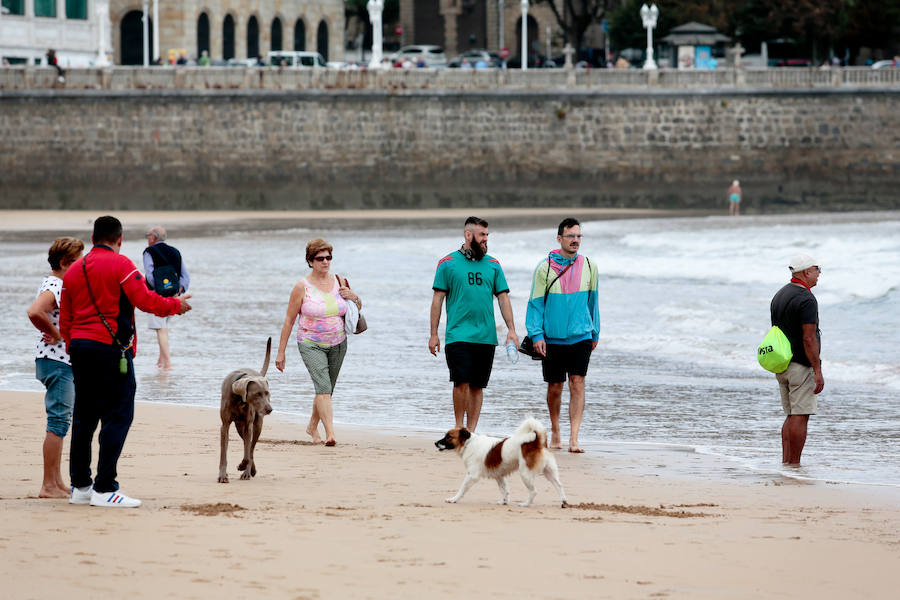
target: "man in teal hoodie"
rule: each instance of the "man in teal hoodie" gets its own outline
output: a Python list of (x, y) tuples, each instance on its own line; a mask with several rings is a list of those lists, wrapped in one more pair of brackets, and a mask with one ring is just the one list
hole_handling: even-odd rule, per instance
[(538, 264), (534, 272), (531, 294), (526, 313), (526, 327), (537, 353), (543, 356), (542, 365), (544, 381), (548, 383), (547, 400), (551, 423), (551, 448), (562, 449), (559, 421), (563, 386), (568, 377), (570, 397), (569, 409), (570, 425), (569, 452), (582, 453), (578, 440), (585, 400), (585, 378), (593, 349), (597, 346), (600, 328), (598, 301), (598, 269), (587, 257), (578, 254), (582, 237), (580, 222), (573, 218), (566, 218), (559, 224), (557, 240), (561, 248), (550, 251), (549, 256)]

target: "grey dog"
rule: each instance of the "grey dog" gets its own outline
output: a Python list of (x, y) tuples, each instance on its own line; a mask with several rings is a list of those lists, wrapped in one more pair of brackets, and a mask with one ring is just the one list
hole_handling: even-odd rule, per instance
[(228, 483), (226, 454), (229, 438), (229, 429), (232, 422), (244, 443), (244, 452), (243, 459), (236, 469), (243, 472), (240, 479), (249, 479), (255, 476), (257, 472), (254, 459), (254, 450), (262, 429), (264, 416), (272, 412), (268, 382), (265, 376), (269, 364), (272, 340), (270, 336), (267, 342), (264, 364), (259, 372), (249, 369), (241, 369), (233, 371), (226, 376), (222, 385), (220, 414), (222, 423), (221, 430), (221, 450), (218, 479), (219, 483)]

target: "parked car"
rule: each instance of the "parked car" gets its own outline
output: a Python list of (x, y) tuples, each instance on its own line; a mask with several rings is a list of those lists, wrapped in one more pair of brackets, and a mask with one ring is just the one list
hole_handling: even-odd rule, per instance
[[(547, 68), (558, 68), (558, 66), (553, 59), (547, 59), (541, 56), (529, 56), (527, 65), (529, 69), (540, 68), (538, 69)], [(521, 59), (518, 57), (513, 57), (507, 63), (507, 67), (511, 69), (517, 69), (521, 68)]]
[(316, 67), (323, 68), (328, 66), (323, 56), (319, 52), (297, 51), (271, 51), (267, 53), (266, 64), (270, 66), (299, 67), (297, 68), (312, 68)]
[(875, 69), (890, 68), (898, 66), (898, 61), (895, 59), (890, 59), (886, 60), (881, 60), (877, 61), (871, 65), (871, 69)]
[(427, 67), (447, 67), (447, 60), (442, 47), (433, 45), (411, 45), (402, 47), (396, 52), (388, 56), (393, 64), (408, 59), (415, 64), (418, 63), (419, 59), (424, 59), (424, 62)]
[(775, 66), (780, 67), (808, 67), (813, 66), (811, 59), (801, 58), (793, 58), (791, 59), (783, 59), (776, 61)]
[(502, 60), (497, 53), (493, 53), (482, 49), (476, 49), (467, 51), (456, 57), (447, 63), (447, 68), (459, 68), (462, 64), (463, 59), (466, 59), (473, 68), (480, 62), (484, 62), (488, 68), (494, 68), (502, 66)]
[(226, 66), (233, 67), (248, 67), (255, 66), (257, 63), (256, 59), (243, 59), (231, 58), (225, 61)]

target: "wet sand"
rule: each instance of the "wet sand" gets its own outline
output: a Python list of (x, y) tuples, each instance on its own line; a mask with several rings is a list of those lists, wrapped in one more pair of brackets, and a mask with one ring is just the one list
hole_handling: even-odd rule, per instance
[(702, 216), (721, 213), (710, 211), (590, 208), (465, 208), (459, 209), (395, 210), (275, 211), (132, 211), (0, 210), (0, 239), (43, 240), (58, 235), (90, 235), (93, 219), (104, 214), (112, 214), (123, 222), (126, 240), (142, 238), (149, 226), (161, 224), (172, 234), (181, 237), (221, 234), (224, 227), (232, 231), (252, 231), (309, 227), (332, 229), (395, 227), (400, 223), (434, 227), (460, 227), (468, 216), (475, 215), (490, 221), (493, 229), (515, 229), (535, 227), (555, 227), (561, 219), (570, 216), (585, 220)]
[[(251, 481), (237, 479), (242, 444), (232, 428), (229, 452), (229, 484), (217, 484), (219, 418), (216, 409), (140, 403), (118, 468), (122, 491), (145, 500), (139, 509), (103, 509), (38, 498), (45, 418), (41, 393), (0, 392), (0, 554), (6, 598), (95, 598), (102, 594), (133, 598), (417, 598), (449, 595), (500, 598), (884, 598), (893, 596), (900, 581), (900, 501), (898, 489), (797, 483), (781, 478), (748, 482), (637, 476), (603, 463), (602, 455), (556, 453), (571, 508), (561, 509), (550, 484), (540, 478), (534, 507), (497, 506), (498, 491), (493, 481), (480, 481), (458, 505), (444, 504), (463, 479), (461, 460), (451, 453), (435, 451), (432, 434), (337, 427), (337, 447), (312, 446), (301, 426), (274, 413), (267, 418), (256, 454), (259, 472)], [(510, 482), (512, 502), (523, 501), (526, 489), (515, 475)]]

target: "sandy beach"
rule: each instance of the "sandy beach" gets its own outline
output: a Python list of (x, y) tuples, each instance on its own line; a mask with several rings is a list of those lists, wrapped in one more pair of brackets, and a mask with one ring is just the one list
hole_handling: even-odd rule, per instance
[(0, 239), (25, 239), (42, 240), (55, 234), (90, 235), (93, 219), (104, 214), (112, 214), (123, 222), (125, 239), (141, 239), (151, 225), (163, 224), (171, 234), (181, 237), (206, 235), (221, 232), (223, 228), (234, 231), (251, 231), (305, 227), (356, 227), (368, 229), (382, 225), (388, 226), (401, 222), (460, 228), (465, 218), (474, 214), (491, 221), (495, 228), (554, 227), (563, 215), (576, 214), (583, 219), (654, 218), (719, 214), (711, 211), (608, 208), (574, 208), (481, 208), (402, 210), (375, 209), (371, 210), (267, 211), (245, 210), (199, 211), (49, 210), (0, 210)]
[[(277, 411), (267, 418), (257, 453), (259, 473), (255, 479), (241, 482), (234, 471), (242, 450), (233, 428), (229, 454), (230, 484), (216, 483), (219, 417), (215, 409), (140, 403), (119, 467), (121, 490), (145, 501), (139, 509), (102, 509), (37, 498), (45, 417), (41, 393), (0, 391), (0, 481), (0, 560), (5, 598), (96, 598), (100, 593), (133, 598), (413, 598), (438, 595), (556, 598), (892, 598), (900, 581), (900, 495), (896, 489), (795, 483), (787, 480), (709, 481), (627, 476), (605, 467), (603, 456), (556, 454), (572, 508), (561, 509), (549, 484), (541, 478), (534, 507), (497, 506), (494, 482), (480, 481), (459, 505), (444, 504), (462, 480), (461, 462), (454, 454), (437, 452), (426, 433), (337, 428), (338, 447), (310, 446), (301, 426), (281, 419)], [(511, 482), (512, 501), (522, 501), (525, 488), (515, 477)]]
[[(310, 445), (303, 426), (278, 409), (285, 398), (273, 397), (274, 413), (267, 418), (256, 456), (259, 474), (249, 482), (237, 479), (242, 443), (232, 427), (228, 459), (231, 484), (216, 483), (220, 423), (217, 409), (139, 402), (118, 471), (122, 491), (145, 501), (141, 508), (120, 510), (68, 505), (68, 501), (39, 499), (45, 418), (42, 393), (0, 390), (0, 570), (4, 598), (167, 598), (406, 599), (447, 595), (498, 598), (683, 598), (687, 599), (834, 598), (891, 598), (900, 585), (900, 487), (804, 482), (778, 475), (767, 476), (718, 465), (710, 476), (667, 468), (664, 462), (636, 453), (593, 450), (583, 455), (555, 452), (571, 507), (562, 509), (549, 482), (539, 479), (534, 507), (519, 507), (527, 492), (516, 475), (510, 481), (512, 506), (497, 506), (498, 490), (492, 481), (480, 481), (458, 505), (445, 504), (463, 479), (462, 463), (454, 454), (435, 450), (436, 432), (378, 429), (394, 416), (389, 407), (366, 428), (336, 424), (337, 447)], [(182, 238), (224, 228), (250, 231), (318, 224), (338, 227), (406, 221), (458, 227), (469, 213), (488, 218), (497, 229), (523, 226), (553, 227), (565, 209), (462, 209), (458, 210), (318, 212), (0, 211), (0, 239), (48, 243), (55, 235), (71, 233), (88, 240), (92, 219), (106, 212), (120, 217), (131, 240), (140, 238), (148, 225), (161, 223)], [(688, 212), (578, 208), (572, 212), (585, 219), (687, 216)], [(218, 391), (185, 377), (186, 389), (216, 398)], [(68, 436), (62, 465), (68, 482)], [(154, 374), (138, 368), (139, 381)], [(25, 320), (19, 330), (34, 334)], [(365, 389), (353, 392), (370, 402)], [(659, 388), (659, 403), (670, 401)], [(547, 424), (546, 411), (535, 415)]]

